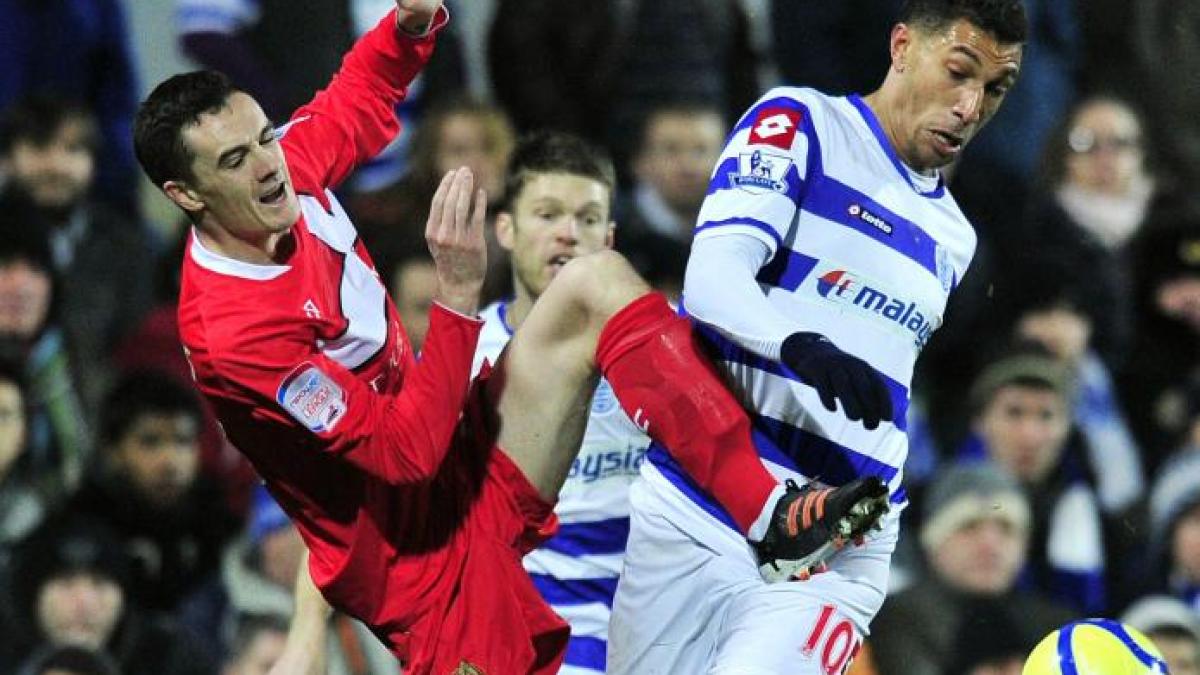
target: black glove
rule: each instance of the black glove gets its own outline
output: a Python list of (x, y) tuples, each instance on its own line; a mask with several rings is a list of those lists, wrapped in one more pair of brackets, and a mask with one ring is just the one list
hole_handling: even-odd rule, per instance
[(866, 362), (843, 351), (822, 335), (809, 332), (797, 332), (787, 337), (782, 344), (781, 361), (798, 376), (802, 382), (816, 389), (825, 408), (832, 412), (837, 410), (835, 399), (841, 402), (844, 414), (852, 421), (861, 421), (866, 429), (876, 429), (881, 421), (893, 421), (894, 412), (890, 394), (882, 379)]

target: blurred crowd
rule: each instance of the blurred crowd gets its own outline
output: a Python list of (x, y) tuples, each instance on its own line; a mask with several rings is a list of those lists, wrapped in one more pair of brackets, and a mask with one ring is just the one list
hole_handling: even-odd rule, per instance
[[(1154, 638), (1178, 674), (1200, 673), (1200, 190), (1200, 3), (1177, 0), (1026, 0), (1031, 27), (1021, 78), (996, 118), (950, 173), (951, 189), (980, 234), (976, 259), (921, 361), (909, 418), (908, 505), (888, 599), (855, 672), (912, 675), (1013, 673), (1038, 638), (1074, 616), (1120, 617)], [(177, 274), (189, 231), (183, 222), (147, 223), (130, 145), (130, 119), (148, 83), (138, 82), (124, 0), (0, 0), (0, 635), (0, 673), (264, 673), (282, 648), (303, 542), (193, 392), (175, 321)], [(839, 93), (872, 91), (887, 68), (887, 37), (899, 0), (594, 0), (446, 0), (455, 19), (398, 114), (406, 126), (401, 138), (343, 186), (343, 197), (418, 347), (436, 282), (421, 233), (437, 179), (453, 166), (469, 165), (494, 205), (502, 199), (504, 167), (518, 134), (546, 127), (571, 131), (608, 147), (620, 165), (616, 244), (653, 285), (674, 296), (682, 286), (691, 233), (716, 158), (735, 118), (768, 86), (785, 83)], [(328, 79), (351, 42), (389, 9), (392, 0), (177, 0), (175, 34), (182, 51), (198, 65), (223, 70), (279, 123)], [(337, 616), (328, 635), (331, 673), (398, 673), (395, 661), (359, 623)], [(488, 300), (510, 293), (508, 262), (492, 234)]]

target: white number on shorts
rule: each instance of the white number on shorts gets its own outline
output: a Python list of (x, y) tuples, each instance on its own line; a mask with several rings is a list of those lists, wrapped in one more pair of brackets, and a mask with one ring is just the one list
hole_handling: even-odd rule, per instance
[(861, 642), (851, 622), (844, 618), (839, 620), (830, 627), (830, 620), (835, 612), (835, 606), (827, 604), (823, 606), (819, 615), (801, 651), (805, 657), (811, 658), (819, 652), (822, 668), (826, 675), (837, 675), (844, 673), (861, 647)]

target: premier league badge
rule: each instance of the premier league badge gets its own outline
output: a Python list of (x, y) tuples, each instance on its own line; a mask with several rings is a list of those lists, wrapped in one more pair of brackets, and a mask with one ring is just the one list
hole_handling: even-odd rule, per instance
[(792, 165), (791, 160), (785, 157), (764, 152), (758, 149), (752, 152), (740, 154), (738, 172), (729, 174), (730, 184), (753, 194), (761, 194), (772, 191), (782, 193), (786, 193), (787, 187), (784, 179)]

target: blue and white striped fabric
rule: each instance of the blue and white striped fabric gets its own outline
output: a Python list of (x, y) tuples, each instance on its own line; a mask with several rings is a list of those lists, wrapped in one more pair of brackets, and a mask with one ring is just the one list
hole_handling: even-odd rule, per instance
[[(830, 97), (810, 89), (778, 88), (767, 93), (736, 125), (715, 170), (696, 227), (696, 241), (736, 233), (756, 237), (774, 253), (756, 277), (769, 302), (799, 330), (818, 332), (874, 368), (891, 392), (897, 419), (871, 431), (822, 406), (815, 390), (803, 384), (785, 367), (737, 344), (719, 325), (696, 324), (702, 336), (712, 348), (741, 398), (749, 404), (758, 451), (775, 475), (838, 485), (865, 474), (877, 475), (889, 484), (894, 504), (907, 501), (900, 481), (908, 447), (906, 415), (914, 366), (921, 349), (941, 323), (948, 296), (965, 273), (975, 248), (976, 235), (938, 175), (921, 175), (907, 168), (895, 153), (871, 110), (859, 97)], [(693, 485), (662, 448), (652, 447), (646, 471), (659, 473), (678, 489), (676, 494), (732, 527), (732, 521), (710, 497)], [(691, 265), (687, 276), (728, 274), (725, 270), (703, 270)]]
[(260, 9), (258, 0), (177, 0), (175, 14), (177, 33), (181, 35), (206, 32), (232, 34), (255, 24), (260, 19)]
[[(629, 487), (642, 465), (649, 439), (623, 412), (609, 384), (602, 379), (595, 393), (581, 450), (570, 471), (555, 509), (560, 521), (559, 533), (524, 559), (524, 564), (540, 593), (571, 626), (571, 635), (561, 673), (566, 675), (605, 672), (608, 626), (618, 577), (621, 571), (629, 529)], [(475, 373), (485, 358), (494, 363), (513, 333), (505, 319), (507, 304), (502, 302), (490, 305), (479, 314), (486, 321), (476, 350)]]

